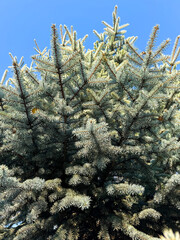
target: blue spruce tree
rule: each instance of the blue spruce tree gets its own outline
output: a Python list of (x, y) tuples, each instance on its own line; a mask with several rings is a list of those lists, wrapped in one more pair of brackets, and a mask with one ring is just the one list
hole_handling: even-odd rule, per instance
[(178, 47), (179, 35), (176, 39), (171, 56), (164, 55), (164, 51), (169, 43), (169, 39), (163, 42), (159, 47), (155, 49), (155, 42), (159, 28), (158, 24), (154, 27), (145, 51), (140, 53), (135, 46), (136, 37), (125, 38), (125, 28), (129, 24), (119, 25), (120, 19), (117, 15), (117, 5), (113, 13), (113, 22), (112, 27), (104, 21), (105, 31), (101, 34), (94, 31), (98, 38), (92, 50), (86, 51), (83, 44), (87, 36), (82, 39), (77, 39), (76, 31), (60, 26), (60, 41), (56, 27), (52, 24), (51, 52), (45, 48), (42, 52), (35, 41), (37, 54), (32, 57), (32, 63), (30, 67), (23, 65), (23, 58), (19, 62), (11, 54), (13, 75), (4, 85), (7, 70), (2, 78), (0, 96), (0, 154), (1, 158), (0, 167), (0, 239), (7, 240), (112, 240), (158, 240), (164, 228), (168, 227), (177, 230), (180, 226), (180, 159), (179, 84), (180, 72), (177, 68), (180, 49)]

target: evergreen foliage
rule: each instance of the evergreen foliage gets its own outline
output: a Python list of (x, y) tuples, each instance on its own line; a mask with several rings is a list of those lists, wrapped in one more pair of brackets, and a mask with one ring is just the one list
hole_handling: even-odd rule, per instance
[(37, 54), (32, 57), (33, 61), (30, 67), (23, 65), (23, 59), (19, 62), (11, 54), (12, 62), (13, 78), (9, 78), (4, 85), (7, 72), (6, 70), (0, 86), (0, 118), (1, 140), (0, 153), (1, 158), (0, 167), (0, 239), (7, 240), (81, 240), (111, 240), (154, 240), (158, 239), (164, 228), (171, 228), (176, 232), (180, 226), (180, 151), (179, 88), (180, 72), (177, 68), (180, 50), (178, 43), (180, 36), (176, 39), (171, 56), (164, 55), (164, 51), (169, 43), (169, 39), (163, 42), (159, 47), (155, 49), (155, 42), (159, 28), (158, 24), (153, 29), (146, 50), (140, 53), (135, 46), (136, 37), (125, 38), (125, 28), (129, 24), (119, 25), (120, 19), (117, 15), (117, 5), (113, 14), (113, 26), (103, 22), (105, 29), (104, 33), (100, 34), (94, 31), (98, 38), (94, 45), (93, 50), (85, 50), (83, 44), (87, 36), (82, 39), (77, 39), (76, 31), (60, 26), (60, 42), (56, 26), (52, 24), (51, 52), (45, 48), (42, 52), (35, 41)]
[(179, 232), (173, 233), (172, 229), (165, 229), (163, 232), (164, 236), (160, 236), (160, 239), (163, 240), (180, 240), (180, 233)]

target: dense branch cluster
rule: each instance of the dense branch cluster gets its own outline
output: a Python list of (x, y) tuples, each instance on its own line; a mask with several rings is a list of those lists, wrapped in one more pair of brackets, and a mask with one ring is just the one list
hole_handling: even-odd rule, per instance
[(180, 226), (180, 157), (179, 85), (180, 75), (178, 57), (180, 53), (179, 41), (180, 35), (175, 41), (171, 56), (164, 55), (164, 51), (169, 44), (169, 39), (165, 41), (155, 50), (155, 43), (159, 26), (154, 27), (145, 51), (140, 53), (135, 46), (136, 37), (125, 38), (125, 28), (129, 24), (119, 25), (120, 19), (117, 15), (117, 7), (114, 9), (112, 26), (103, 21), (105, 32), (100, 34), (94, 31), (98, 38), (92, 50), (86, 51), (83, 44), (88, 35), (81, 39), (77, 39), (76, 31), (60, 26), (60, 41), (56, 27), (52, 24), (51, 52), (45, 48), (42, 52), (35, 41), (37, 54), (32, 57), (32, 63), (30, 67), (23, 65), (23, 59), (18, 63), (17, 59), (11, 55), (12, 61), (13, 78), (9, 78), (5, 83), (7, 71), (5, 71), (0, 87), (0, 154), (1, 158), (0, 167), (0, 239), (15, 240), (76, 240), (80, 239), (95, 240), (99, 239), (108, 240), (112, 239), (139, 240), (158, 240), (164, 228), (168, 227), (177, 230)]

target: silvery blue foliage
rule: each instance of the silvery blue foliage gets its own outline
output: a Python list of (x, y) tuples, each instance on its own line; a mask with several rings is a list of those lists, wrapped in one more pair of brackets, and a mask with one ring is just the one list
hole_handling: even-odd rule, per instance
[(179, 191), (180, 183), (180, 160), (179, 87), (180, 73), (177, 67), (179, 63), (177, 59), (180, 52), (178, 35), (170, 57), (163, 54), (170, 41), (168, 39), (155, 49), (155, 44), (159, 26), (154, 27), (145, 51), (141, 52), (135, 45), (137, 37), (132, 36), (125, 39), (125, 28), (128, 24), (119, 25), (120, 19), (117, 15), (117, 5), (113, 13), (113, 22), (112, 26), (103, 21), (105, 28), (103, 33), (94, 32), (99, 39), (94, 43), (94, 49), (86, 51), (83, 44), (88, 35), (79, 40), (72, 26), (70, 31), (66, 25), (60, 25), (60, 41), (55, 24), (52, 25), (51, 52), (46, 48), (41, 50), (35, 40), (37, 54), (32, 57), (33, 62), (30, 67), (23, 65), (23, 59), (18, 62), (16, 57), (11, 56), (13, 76), (5, 82), (7, 71), (3, 75), (0, 88), (0, 239), (17, 240), (23, 239), (30, 240), (49, 240), (108, 239), (157, 240), (164, 227), (171, 227), (175, 230), (180, 227), (179, 217), (180, 211)]

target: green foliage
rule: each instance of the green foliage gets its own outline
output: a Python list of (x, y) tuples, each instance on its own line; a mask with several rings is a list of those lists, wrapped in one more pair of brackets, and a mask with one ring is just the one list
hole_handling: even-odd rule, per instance
[(76, 31), (60, 26), (60, 42), (56, 26), (52, 24), (51, 52), (45, 48), (42, 52), (35, 41), (37, 54), (32, 57), (33, 63), (28, 67), (11, 55), (12, 61), (13, 78), (8, 79), (5, 84), (6, 70), (1, 82), (0, 101), (0, 152), (1, 160), (0, 165), (0, 239), (15, 240), (25, 239), (30, 240), (76, 240), (80, 239), (95, 240), (99, 239), (108, 240), (112, 239), (139, 240), (156, 240), (164, 228), (169, 227), (176, 231), (180, 226), (179, 216), (180, 212), (180, 159), (179, 88), (180, 71), (177, 69), (180, 50), (178, 47), (179, 35), (176, 40), (170, 57), (163, 54), (169, 43), (169, 39), (165, 41), (155, 50), (155, 41), (159, 26), (154, 27), (145, 51), (140, 53), (134, 44), (138, 37), (125, 37), (123, 28), (129, 24), (119, 25), (120, 19), (117, 15), (117, 7), (114, 8), (112, 26), (103, 21), (105, 32), (100, 34), (94, 31), (98, 38), (94, 45), (94, 49), (86, 51), (83, 44), (87, 36), (82, 39), (77, 39)]

